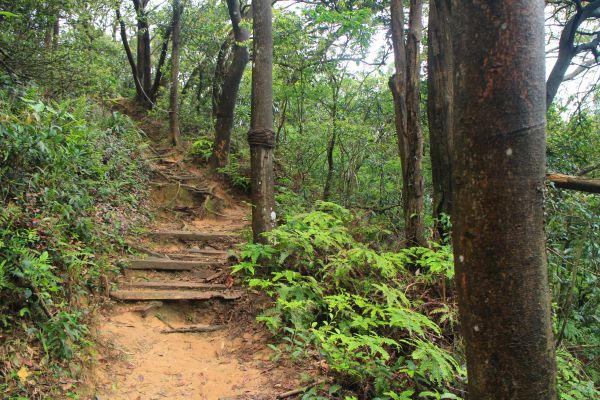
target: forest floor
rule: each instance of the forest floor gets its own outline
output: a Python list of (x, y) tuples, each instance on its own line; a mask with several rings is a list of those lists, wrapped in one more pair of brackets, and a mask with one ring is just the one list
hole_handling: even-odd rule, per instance
[[(146, 232), (128, 239), (132, 247), (147, 254), (130, 263), (112, 286), (109, 302), (97, 318), (94, 328), (98, 343), (98, 361), (90, 374), (89, 397), (95, 400), (112, 400), (197, 399), (210, 400), (273, 399), (310, 381), (311, 367), (300, 368), (284, 358), (275, 359), (273, 350), (268, 346), (271, 336), (264, 328), (255, 322), (255, 317), (270, 301), (266, 298), (237, 286), (230, 274), (229, 266), (234, 262), (250, 217), (250, 207), (241, 196), (232, 196), (225, 184), (212, 178), (209, 172), (187, 161), (180, 150), (160, 149), (155, 142), (147, 153), (152, 172), (149, 207), (154, 217)], [(212, 332), (192, 333), (164, 333), (168, 331), (185, 327), (199, 329), (216, 329)], [(159, 131), (160, 125), (142, 123), (142, 127), (152, 139)], [(154, 270), (165, 266), (184, 269)], [(182, 297), (189, 300), (171, 300)], [(308, 371), (301, 376), (300, 370)]]

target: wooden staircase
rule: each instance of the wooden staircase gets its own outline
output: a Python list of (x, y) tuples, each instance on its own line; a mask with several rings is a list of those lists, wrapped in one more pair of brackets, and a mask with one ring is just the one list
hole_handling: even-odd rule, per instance
[(243, 291), (228, 284), (218, 282), (229, 276), (229, 266), (234, 244), (239, 243), (240, 239), (238, 234), (227, 232), (167, 231), (153, 231), (146, 235), (154, 245), (169, 243), (177, 248), (176, 252), (162, 252), (149, 249), (136, 244), (135, 248), (149, 255), (124, 260), (125, 267), (124, 273), (110, 293), (113, 299), (121, 301), (201, 301), (214, 300), (229, 301), (241, 298)]

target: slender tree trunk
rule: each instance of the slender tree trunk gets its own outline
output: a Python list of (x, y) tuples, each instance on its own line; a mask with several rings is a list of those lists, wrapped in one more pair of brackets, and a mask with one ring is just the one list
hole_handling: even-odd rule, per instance
[(453, 61), (455, 68), (454, 98), (453, 207), (452, 211), (454, 254), (461, 326), (466, 348), (469, 400), (556, 400), (555, 363), (550, 313), (550, 303), (545, 250), (543, 198), (545, 161), (544, 5), (538, 0), (499, 0), (478, 5), (469, 0), (457, 0), (452, 3)]
[(275, 224), (274, 201), (273, 150), (275, 146), (273, 124), (272, 69), (272, 12), (270, 0), (252, 0), (253, 21), (253, 60), (252, 83), (251, 118), (251, 128), (248, 134), (251, 156), (251, 182), (253, 209), (252, 214), (252, 220), (253, 238), (256, 243), (265, 241), (262, 233), (272, 230)]
[(52, 49), (53, 35), (53, 29), (51, 25), (48, 25), (45, 30), (44, 44), (44, 48), (48, 51)]
[(143, 84), (144, 90), (147, 94), (150, 92), (152, 85), (152, 78), (151, 47), (151, 40), (149, 26), (148, 16), (146, 11), (146, 7), (149, 1), (149, 0), (143, 0), (143, 15), (142, 13), (143, 19), (142, 21), (143, 25), (143, 55)]
[(117, 40), (117, 33), (119, 29), (119, 21), (116, 17), (112, 25), (112, 40), (116, 42)]
[(332, 133), (327, 146), (327, 174), (322, 197), (324, 201), (328, 201), (330, 199), (334, 170), (334, 152), (337, 136), (337, 105), (339, 89), (338, 83), (336, 81), (335, 77), (333, 77), (334, 84), (332, 86), (333, 93), (332, 100), (331, 114), (332, 124)]
[(57, 13), (55, 19), (53, 23), (53, 32), (52, 45), (53, 49), (57, 49), (58, 48), (58, 44), (60, 33), (60, 13)]
[(180, 0), (173, 0), (172, 50), (171, 59), (171, 79), (170, 98), (169, 121), (169, 135), (172, 146), (180, 146), (180, 140), (179, 109), (178, 101), (179, 79), (179, 63), (180, 43), (181, 21), (181, 16), (183, 12), (183, 7), (180, 2)]
[(451, 61), (451, 27), (450, 22), (451, 0), (429, 0), (428, 45), (428, 114), (430, 141), (430, 152), (432, 172), (433, 196), (432, 212), (436, 227), (436, 231), (440, 239), (447, 237), (448, 233), (440, 222), (442, 214), (451, 215), (451, 195), (452, 191), (451, 178), (452, 168), (450, 160), (453, 149), (452, 132), (452, 112), (453, 80), (453, 67)]
[(120, 26), (120, 34), (122, 41), (127, 57), (132, 73), (133, 78), (136, 91), (136, 98), (144, 98), (144, 93), (142, 85), (138, 78), (137, 71), (137, 66), (135, 61), (127, 38), (127, 34), (126, 27), (121, 15), (119, 6), (115, 10), (117, 20)]
[(151, 62), (151, 52), (150, 41), (151, 41), (146, 9), (149, 0), (133, 0), (134, 6), (137, 16), (137, 62), (136, 67), (138, 79), (142, 86), (144, 93), (140, 95), (138, 93), (138, 100), (146, 106), (150, 108), (152, 105), (149, 101), (152, 85)]
[[(245, 43), (249, 38), (250, 35), (248, 30), (240, 25), (242, 18), (240, 8), (239, 0), (227, 0), (228, 7), (235, 41), (233, 48), (230, 62), (216, 67), (222, 69), (224, 73), (222, 81), (215, 79), (214, 85), (217, 85), (222, 82), (220, 89), (214, 91), (215, 95), (214, 112), (216, 118), (215, 127), (215, 138), (210, 163), (213, 168), (225, 167), (229, 161), (230, 143), (233, 126), (236, 100), (239, 88), (244, 71), (249, 59), (248, 50)], [(220, 71), (216, 70), (215, 76)]]
[(153, 85), (149, 95), (150, 98), (153, 103), (156, 101), (161, 83), (163, 75), (162, 69), (164, 64), (166, 60), (166, 56), (168, 51), (168, 45), (170, 40), (170, 36), (173, 30), (174, 18), (170, 25), (167, 29), (164, 34), (163, 42), (157, 66)]
[(281, 112), (280, 120), (277, 128), (276, 135), (276, 144), (279, 144), (281, 136), (281, 132), (282, 132), (286, 122), (287, 114), (287, 110), (289, 102), (289, 99), (286, 97), (283, 104), (283, 108)]
[(409, 27), (407, 39), (407, 93), (406, 97), (408, 114), (407, 115), (408, 154), (407, 164), (408, 192), (406, 198), (407, 204), (406, 208), (407, 228), (407, 237), (409, 245), (425, 246), (423, 216), (424, 195), (422, 166), (423, 154), (423, 136), (421, 126), (420, 99), (420, 71), (421, 67), (420, 56), (420, 47), (422, 36), (422, 0), (410, 0)]
[(391, 0), (392, 35), (396, 71), (394, 76), (390, 79), (390, 86), (394, 99), (396, 116), (395, 120), (403, 174), (403, 208), (405, 219), (405, 227), (406, 245), (411, 246), (425, 246), (423, 219), (422, 221), (424, 195), (423, 190), (422, 160), (423, 156), (423, 139), (420, 123), (420, 106), (419, 73), (420, 67), (419, 52), (422, 24), (422, 5), (421, 0), (411, 0), (410, 5), (408, 36), (405, 43), (403, 5), (401, 0)]

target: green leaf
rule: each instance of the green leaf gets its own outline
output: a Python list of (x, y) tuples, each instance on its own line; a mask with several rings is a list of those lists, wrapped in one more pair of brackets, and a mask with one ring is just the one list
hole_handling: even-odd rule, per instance
[(35, 104), (30, 105), (30, 106), (35, 112), (39, 113), (43, 112), (45, 108), (45, 104), (40, 101)]
[(18, 17), (21, 15), (6, 11), (0, 11), (0, 16), (3, 16), (9, 18), (13, 18)]

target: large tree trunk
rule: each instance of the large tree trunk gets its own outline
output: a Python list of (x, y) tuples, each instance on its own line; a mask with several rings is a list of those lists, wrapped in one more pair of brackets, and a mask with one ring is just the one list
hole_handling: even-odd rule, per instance
[(169, 136), (172, 146), (180, 146), (180, 137), (179, 114), (178, 99), (179, 77), (179, 64), (181, 21), (181, 16), (183, 12), (183, 7), (180, 2), (180, 0), (173, 0), (172, 48), (171, 63), (171, 79), (170, 98), (169, 121)]
[(453, 88), (452, 84), (453, 68), (451, 61), (451, 33), (450, 18), (451, 4), (450, 0), (429, 0), (428, 46), (428, 114), (430, 141), (430, 151), (432, 174), (433, 198), (432, 210), (436, 231), (440, 239), (444, 239), (448, 234), (446, 227), (441, 221), (442, 215), (451, 215), (451, 173), (452, 169), (450, 159), (453, 150), (452, 133), (452, 102)]
[(272, 12), (270, 0), (252, 0), (253, 21), (253, 59), (252, 82), (251, 119), (251, 128), (248, 134), (251, 156), (251, 183), (253, 207), (252, 212), (252, 225), (254, 242), (259, 243), (265, 240), (261, 233), (271, 231), (275, 224), (274, 201), (273, 152), (275, 145), (273, 126), (272, 64), (273, 43), (272, 38)]
[(394, 76), (390, 79), (390, 86), (394, 99), (396, 116), (395, 120), (402, 166), (403, 180), (403, 208), (405, 220), (406, 246), (425, 246), (423, 219), (422, 221), (424, 195), (423, 190), (422, 160), (423, 156), (423, 139), (420, 123), (420, 107), (419, 74), (420, 69), (419, 52), (422, 24), (422, 5), (421, 0), (411, 0), (410, 5), (408, 37), (405, 44), (403, 5), (401, 0), (391, 0), (392, 39), (394, 50), (396, 71)]
[(244, 71), (249, 59), (248, 50), (245, 43), (249, 38), (249, 31), (240, 25), (242, 19), (239, 0), (227, 0), (228, 7), (235, 41), (230, 60), (225, 60), (224, 56), (220, 58), (222, 62), (214, 73), (223, 79), (215, 79), (215, 85), (214, 96), (214, 113), (216, 118), (215, 127), (215, 138), (210, 163), (214, 169), (226, 166), (229, 161), (230, 143), (233, 126), (235, 107), (239, 88)]
[(473, 400), (556, 400), (555, 359), (551, 326), (549, 293), (545, 249), (543, 200), (545, 159), (544, 11), (544, 3), (536, 0), (499, 0), (478, 5), (469, 0), (457, 0), (452, 3), (453, 61), (455, 67), (454, 98), (453, 207), (452, 211), (454, 254), (462, 333), (465, 341), (468, 375), (468, 399)]

